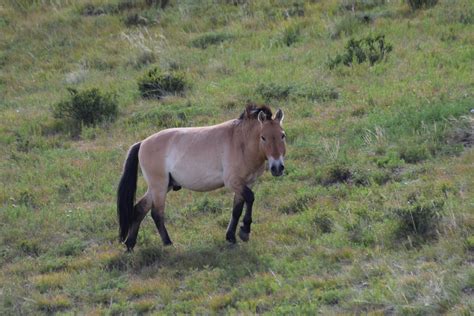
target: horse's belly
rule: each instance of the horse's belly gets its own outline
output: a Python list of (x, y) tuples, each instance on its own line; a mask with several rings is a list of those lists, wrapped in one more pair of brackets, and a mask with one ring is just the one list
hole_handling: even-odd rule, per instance
[(182, 170), (176, 169), (170, 172), (174, 180), (181, 186), (188, 189), (201, 192), (214, 190), (224, 186), (222, 172), (198, 170), (193, 171), (187, 170)]

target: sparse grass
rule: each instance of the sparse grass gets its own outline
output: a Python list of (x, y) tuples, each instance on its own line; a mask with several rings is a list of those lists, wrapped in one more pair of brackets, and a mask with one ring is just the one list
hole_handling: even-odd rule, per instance
[[(472, 213), (474, 180), (472, 64), (474, 7), (470, 0), (440, 1), (433, 6), (413, 11), (406, 2), (376, 0), (286, 1), (132, 1), (110, 0), (47, 1), (14, 0), (3, 3), (0, 9), (0, 145), (0, 298), (0, 314), (167, 314), (325, 314), (472, 314), (474, 278), (472, 263), (474, 217)], [(166, 127), (213, 125), (238, 116), (248, 99), (283, 108), (288, 139), (285, 176), (277, 179), (266, 173), (253, 188), (256, 196), (250, 242), (228, 246), (223, 238), (231, 215), (232, 195), (224, 189), (204, 194), (182, 190), (168, 193), (166, 214), (173, 247), (163, 247), (150, 215), (143, 221), (135, 253), (127, 254), (117, 240), (115, 192), (127, 147)], [(64, 101), (66, 87), (82, 90), (114, 91), (120, 114), (113, 120), (84, 125), (75, 139), (59, 132), (66, 126), (55, 119), (50, 107)], [(388, 58), (371, 63), (369, 57), (360, 65), (353, 56), (350, 67), (338, 66), (328, 70), (327, 57), (342, 51), (349, 38), (362, 39), (385, 33), (385, 40), (394, 46)], [(181, 75), (157, 97), (143, 98), (136, 81), (156, 66), (156, 78), (166, 73)], [(140, 175), (138, 195), (146, 190)], [(177, 89), (192, 83), (192, 89)]]

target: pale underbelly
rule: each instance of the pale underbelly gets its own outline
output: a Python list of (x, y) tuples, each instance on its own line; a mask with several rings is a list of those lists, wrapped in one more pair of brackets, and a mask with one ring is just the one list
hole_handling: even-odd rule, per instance
[(193, 170), (186, 170), (184, 169), (180, 170), (176, 168), (169, 171), (174, 180), (178, 185), (182, 187), (190, 190), (202, 192), (214, 190), (220, 188), (224, 186), (223, 176), (222, 172), (213, 171)]

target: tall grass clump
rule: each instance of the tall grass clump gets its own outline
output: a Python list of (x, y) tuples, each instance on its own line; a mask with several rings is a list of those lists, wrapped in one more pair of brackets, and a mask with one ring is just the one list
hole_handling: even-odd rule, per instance
[(87, 89), (82, 91), (72, 88), (68, 88), (69, 97), (53, 106), (53, 113), (55, 118), (67, 123), (72, 123), (74, 127), (79, 128), (83, 125), (89, 126), (98, 124), (105, 121), (111, 121), (115, 120), (118, 114), (118, 103), (114, 94), (101, 92), (98, 88)]
[(146, 72), (143, 76), (138, 79), (138, 86), (142, 97), (147, 98), (153, 98), (160, 99), (167, 95), (178, 95), (183, 93), (188, 84), (183, 73), (177, 71), (167, 72), (163, 72), (156, 67)]

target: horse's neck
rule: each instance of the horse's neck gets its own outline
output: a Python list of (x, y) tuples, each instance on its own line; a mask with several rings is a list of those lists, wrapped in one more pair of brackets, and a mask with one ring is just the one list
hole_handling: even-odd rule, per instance
[(238, 127), (237, 137), (241, 138), (235, 144), (240, 147), (244, 145), (243, 155), (247, 165), (253, 169), (258, 169), (265, 161), (265, 157), (264, 153), (260, 149), (260, 123), (256, 120), (252, 120), (244, 123)]

